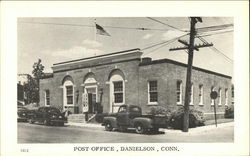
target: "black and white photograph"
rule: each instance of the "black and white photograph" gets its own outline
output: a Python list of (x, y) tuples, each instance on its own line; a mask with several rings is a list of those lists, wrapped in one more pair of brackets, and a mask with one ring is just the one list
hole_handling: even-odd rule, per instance
[(144, 155), (240, 155), (244, 156), (249, 154), (249, 73), (249, 38), (247, 37), (249, 25), (246, 20), (249, 15), (244, 12), (250, 8), (245, 6), (246, 2), (211, 2), (203, 3), (185, 2), (181, 4), (173, 2), (99, 2), (94, 2), (54, 3), (42, 2), (4, 3), (1, 26), (1, 101), (1, 147), (3, 155), (33, 155), (44, 156), (53, 153), (57, 155)]
[[(18, 122), (18, 143), (146, 143), (153, 142), (157, 143), (164, 142), (234, 142), (234, 102), (233, 65), (233, 37), (234, 27), (233, 18), (229, 17), (112, 17), (108, 18), (88, 17), (84, 18), (18, 18), (18, 83), (18, 120), (23, 122)], [(214, 98), (209, 94), (215, 93)], [(184, 116), (187, 112), (189, 117)], [(186, 124), (185, 120), (190, 120)], [(184, 135), (180, 139), (179, 135)]]

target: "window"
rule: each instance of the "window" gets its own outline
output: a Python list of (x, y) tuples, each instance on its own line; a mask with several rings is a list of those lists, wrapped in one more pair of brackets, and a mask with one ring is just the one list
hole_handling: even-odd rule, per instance
[(203, 85), (199, 85), (199, 105), (203, 105)]
[(66, 86), (66, 95), (67, 101), (67, 105), (69, 105), (73, 104), (73, 86)]
[(218, 92), (218, 97), (219, 101), (218, 105), (221, 105), (221, 87)]
[(193, 105), (193, 84), (191, 84), (190, 95), (190, 99), (189, 104), (192, 105)]
[(45, 106), (49, 106), (50, 104), (50, 91), (49, 90), (45, 90)]
[(114, 102), (117, 103), (123, 103), (123, 82), (121, 81), (115, 81), (117, 82), (113, 82), (114, 88)]
[(228, 105), (228, 89), (225, 89), (225, 105)]
[(158, 99), (157, 86), (157, 81), (149, 81), (148, 84), (148, 89), (149, 99), (149, 103), (157, 103)]
[(181, 104), (182, 102), (182, 82), (181, 81), (177, 81), (177, 86), (176, 90), (177, 98), (177, 104)]
[[(215, 102), (214, 99), (211, 98), (211, 105), (214, 105)], [(211, 87), (211, 92), (214, 91), (214, 87)]]

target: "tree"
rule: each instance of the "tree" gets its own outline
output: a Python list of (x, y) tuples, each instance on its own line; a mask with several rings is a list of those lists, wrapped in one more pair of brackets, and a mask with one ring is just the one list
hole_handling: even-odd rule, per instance
[(38, 85), (36, 80), (30, 76), (28, 77), (28, 81), (23, 85), (25, 94), (25, 99), (24, 99), (26, 104), (33, 103), (38, 103), (39, 101), (39, 94)]
[(43, 73), (44, 67), (41, 63), (41, 59), (38, 59), (38, 62), (35, 62), (33, 65), (33, 69), (32, 73), (34, 78), (35, 79), (31, 80), (30, 85), (31, 88), (32, 86), (32, 91), (31, 93), (32, 97), (32, 101), (38, 103), (39, 103), (39, 86), (40, 80), (44, 75), (44, 71)]

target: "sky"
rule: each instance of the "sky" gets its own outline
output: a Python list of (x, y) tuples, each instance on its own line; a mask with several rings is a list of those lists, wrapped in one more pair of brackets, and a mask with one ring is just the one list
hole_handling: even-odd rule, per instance
[[(154, 60), (167, 58), (181, 62), (187, 63), (188, 55), (184, 50), (174, 51), (169, 51), (170, 48), (179, 47), (183, 47), (183, 45), (177, 41), (168, 44), (156, 46), (155, 47), (143, 50), (143, 49), (155, 44), (170, 40), (183, 35), (190, 29), (190, 22), (188, 17), (155, 17), (151, 18), (145, 17), (119, 17), (103, 18), (95, 17), (88, 18), (19, 18), (17, 23), (18, 55), (18, 74), (32, 74), (32, 64), (40, 58), (45, 68), (44, 72), (53, 72), (51, 68), (54, 63), (94, 56), (131, 49), (136, 48), (140, 48), (143, 53), (142, 57), (150, 57)], [(200, 48), (199, 51), (194, 51), (193, 65), (202, 68), (221, 73), (226, 75), (233, 76), (233, 31), (222, 33), (208, 31), (207, 36), (202, 37), (206, 41), (213, 44), (213, 48)], [(202, 17), (203, 23), (196, 23), (196, 28), (208, 27), (218, 25), (233, 24), (233, 18), (227, 17)], [(111, 36), (96, 35), (95, 22), (104, 28)], [(195, 41), (196, 44), (203, 43), (200, 39), (196, 38)], [(134, 28), (149, 28), (152, 30), (139, 30)], [(188, 35), (180, 39), (188, 41)], [(164, 25), (157, 20), (165, 23)]]

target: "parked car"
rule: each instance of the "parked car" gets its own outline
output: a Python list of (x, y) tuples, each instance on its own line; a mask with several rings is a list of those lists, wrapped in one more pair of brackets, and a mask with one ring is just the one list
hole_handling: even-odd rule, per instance
[(31, 113), (31, 111), (30, 110), (24, 107), (18, 107), (17, 110), (17, 115), (18, 115), (17, 119), (18, 123), (20, 121), (24, 121), (25, 122), (26, 121), (27, 122), (30, 117)]
[(119, 108), (117, 113), (109, 114), (110, 115), (104, 117), (102, 125), (105, 126), (105, 130), (107, 131), (111, 131), (116, 128), (122, 131), (126, 131), (129, 128), (135, 128), (136, 133), (141, 134), (149, 132), (158, 132), (159, 128), (165, 128), (167, 125), (167, 121), (165, 116), (146, 115), (142, 115), (142, 111), (140, 107), (139, 106), (131, 105), (121, 105)]
[(45, 125), (58, 125), (63, 126), (66, 121), (67, 123), (67, 118), (65, 118), (63, 114), (60, 111), (60, 110), (54, 107), (39, 107), (38, 110), (35, 111), (31, 117), (29, 121), (31, 124), (35, 122), (42, 123)]

